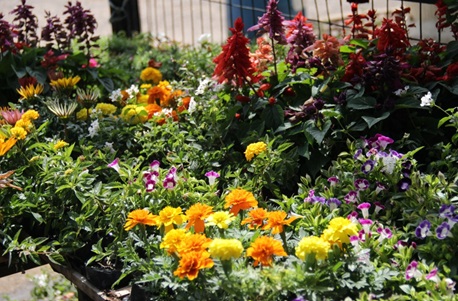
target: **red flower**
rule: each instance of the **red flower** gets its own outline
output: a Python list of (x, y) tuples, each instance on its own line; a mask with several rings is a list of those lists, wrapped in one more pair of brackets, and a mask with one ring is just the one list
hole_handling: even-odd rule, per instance
[(347, 82), (353, 83), (354, 79), (356, 81), (363, 76), (364, 67), (366, 66), (366, 61), (364, 57), (361, 52), (356, 52), (358, 53), (354, 53), (350, 54), (350, 60), (347, 65), (345, 69), (345, 73), (341, 80)]
[(239, 16), (234, 23), (234, 28), (230, 28), (232, 35), (227, 39), (227, 43), (222, 47), (222, 51), (213, 61), (216, 65), (213, 75), (219, 83), (227, 82), (233, 84), (238, 87), (240, 87), (246, 82), (256, 83), (260, 79), (255, 74), (256, 70), (250, 59), (250, 51), (248, 45), (250, 40), (244, 36), (243, 31), (244, 24)]
[(384, 18), (384, 19), (380, 28), (376, 30), (375, 34), (378, 38), (377, 48), (380, 52), (384, 53), (388, 50), (394, 51), (394, 53), (399, 54), (404, 53), (407, 47), (411, 46), (410, 45), (406, 30), (402, 28), (396, 23), (393, 20)]

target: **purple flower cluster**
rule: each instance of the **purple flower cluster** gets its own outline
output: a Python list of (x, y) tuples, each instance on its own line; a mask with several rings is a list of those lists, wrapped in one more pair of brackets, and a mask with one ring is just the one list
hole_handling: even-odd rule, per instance
[(32, 47), (37, 45), (38, 39), (36, 31), (38, 27), (38, 18), (32, 12), (33, 6), (26, 5), (26, 0), (22, 0), (20, 5), (19, 5), (10, 13), (15, 15), (13, 20), (13, 24), (18, 40), (26, 46)]
[(335, 198), (331, 198), (327, 199), (325, 197), (317, 196), (316, 197), (315, 192), (314, 190), (310, 190), (308, 195), (304, 200), (304, 202), (312, 203), (313, 204), (318, 203), (329, 206), (331, 210), (331, 211), (339, 207), (342, 203), (339, 199)]
[[(445, 204), (440, 207), (438, 216), (440, 219), (444, 219), (440, 225), (436, 227), (435, 233), (437, 238), (441, 240), (452, 236), (451, 230), (458, 221), (458, 216), (455, 212), (456, 208), (452, 205), (447, 205)], [(431, 230), (432, 226), (431, 222), (428, 220), (423, 220), (418, 225), (415, 230), (415, 234), (417, 238), (424, 239), (428, 236), (433, 235)]]
[(17, 36), (12, 29), (12, 25), (10, 23), (3, 19), (4, 15), (0, 12), (0, 52), (11, 51), (17, 50), (14, 41), (15, 37)]
[(266, 12), (262, 17), (260, 17), (257, 24), (247, 29), (251, 31), (259, 30), (258, 34), (269, 33), (269, 38), (276, 41), (280, 44), (286, 44), (285, 30), (283, 26), (284, 18), (281, 11), (278, 10), (278, 0), (269, 0), (267, 5)]

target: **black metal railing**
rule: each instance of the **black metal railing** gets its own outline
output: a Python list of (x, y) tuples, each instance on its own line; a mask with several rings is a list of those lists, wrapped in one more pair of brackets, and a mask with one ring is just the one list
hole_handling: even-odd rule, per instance
[[(129, 0), (138, 2), (139, 15), (142, 31), (152, 33), (155, 37), (174, 40), (187, 44), (195, 44), (205, 38), (218, 43), (224, 42), (228, 36), (229, 28), (237, 17), (241, 16), (244, 21), (246, 28), (254, 24), (265, 11), (267, 0)], [(324, 32), (337, 36), (343, 36), (347, 33), (349, 28), (345, 25), (345, 21), (351, 12), (349, 0), (279, 0), (279, 8), (287, 19), (291, 19), (300, 11), (307, 17), (308, 21), (314, 25), (316, 32), (320, 37)], [(433, 0), (413, 0), (409, 1), (399, 0), (369, 0), (368, 3), (359, 4), (359, 13), (366, 13), (370, 8), (377, 11), (379, 22), (384, 18), (391, 18), (391, 13), (396, 9), (403, 7), (410, 7), (411, 11), (407, 16), (407, 23), (415, 26), (409, 28), (409, 37), (413, 40), (419, 40), (425, 38), (431, 38), (441, 42), (446, 42), (452, 38), (451, 34), (439, 32), (436, 28), (437, 17), (435, 15), (436, 8)], [(126, 17), (133, 14), (126, 13)]]

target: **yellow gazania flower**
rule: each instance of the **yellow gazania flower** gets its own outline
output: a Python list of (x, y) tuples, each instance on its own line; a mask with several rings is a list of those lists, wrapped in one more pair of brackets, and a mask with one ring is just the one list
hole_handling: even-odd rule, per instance
[(11, 131), (11, 135), (17, 139), (17, 140), (21, 140), (25, 139), (27, 135), (27, 131), (24, 128), (16, 126), (9, 131)]
[(206, 224), (209, 225), (217, 226), (219, 228), (223, 229), (227, 229), (230, 223), (236, 218), (232, 213), (225, 211), (219, 211), (210, 215), (206, 220)]
[(194, 280), (198, 275), (200, 269), (209, 268), (213, 267), (214, 263), (210, 256), (208, 252), (204, 251), (195, 251), (187, 254), (181, 258), (177, 270), (174, 271), (174, 275), (182, 279), (186, 277), (190, 280)]
[(36, 97), (42, 93), (44, 88), (43, 85), (39, 84), (35, 85), (30, 84), (25, 87), (21, 87), (21, 88), (16, 90), (21, 97), (20, 100), (27, 100), (32, 99)]
[(140, 224), (152, 226), (156, 225), (156, 220), (153, 214), (148, 211), (149, 210), (143, 209), (136, 209), (129, 213), (125, 224), (124, 227), (125, 230), (128, 231), (135, 227), (138, 224)]
[(59, 140), (59, 141), (55, 143), (53, 147), (55, 149), (53, 150), (57, 150), (60, 149), (69, 145), (68, 143), (62, 140)]
[(239, 240), (235, 239), (228, 239), (216, 238), (210, 243), (208, 251), (211, 257), (220, 259), (221, 260), (226, 260), (235, 259), (240, 257), (244, 249), (242, 244)]
[(260, 262), (262, 266), (271, 266), (273, 259), (273, 255), (280, 256), (287, 256), (287, 254), (284, 250), (281, 242), (271, 237), (265, 236), (260, 236), (253, 242), (247, 250), (247, 256), (251, 257), (255, 260), (254, 262), (254, 266), (257, 266)]
[(158, 216), (157, 219), (157, 227), (160, 228), (163, 224), (165, 233), (166, 233), (173, 229), (174, 225), (180, 225), (186, 221), (186, 216), (182, 213), (182, 209), (180, 207), (176, 208), (170, 206), (166, 206), (165, 208), (160, 211)]
[(4, 154), (9, 151), (15, 144), (17, 140), (16, 138), (12, 137), (11, 136), (8, 140), (4, 141), (0, 141), (0, 156), (6, 155)]
[(247, 146), (246, 150), (244, 153), (247, 161), (251, 161), (255, 155), (258, 155), (263, 152), (267, 150), (267, 144), (263, 142), (256, 142), (258, 143), (253, 143)]
[(140, 75), (140, 79), (145, 82), (151, 82), (155, 84), (159, 83), (162, 79), (162, 73), (157, 69), (152, 67), (148, 67), (143, 70), (142, 71)]
[(76, 85), (81, 79), (79, 76), (74, 76), (76, 77), (70, 77), (62, 78), (55, 80), (51, 80), (50, 85), (57, 90), (68, 90), (73, 89)]
[(303, 260), (306, 260), (308, 254), (315, 254), (315, 258), (318, 260), (323, 260), (328, 257), (328, 253), (332, 245), (327, 241), (319, 237), (313, 236), (304, 237), (298, 244), (295, 250), (295, 253), (297, 257)]
[(29, 134), (33, 127), (33, 126), (32, 122), (29, 120), (25, 120), (22, 118), (16, 122), (15, 127), (20, 127), (27, 131)]
[(38, 119), (40, 116), (38, 112), (36, 110), (30, 109), (31, 110), (27, 110), (22, 116), (21, 119), (26, 120), (24, 121), (29, 121)]

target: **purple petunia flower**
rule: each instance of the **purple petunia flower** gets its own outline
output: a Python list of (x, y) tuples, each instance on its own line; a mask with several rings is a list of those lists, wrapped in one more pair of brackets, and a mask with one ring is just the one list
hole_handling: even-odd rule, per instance
[(309, 189), (309, 193), (307, 197), (305, 199), (304, 197), (304, 202), (311, 202), (312, 197), (315, 195), (315, 190), (311, 189), (310, 191)]
[(345, 195), (344, 200), (345, 200), (347, 204), (352, 203), (356, 203), (357, 199), (357, 192), (355, 191), (350, 191)]
[(365, 174), (367, 174), (372, 171), (375, 165), (375, 161), (373, 160), (366, 160), (361, 167), (361, 171)]
[(358, 222), (358, 212), (354, 211), (352, 212), (347, 216), (347, 220), (348, 219), (353, 222), (356, 223)]
[(440, 281), (440, 279), (437, 274), (438, 274), (438, 270), (436, 267), (434, 268), (424, 277), (428, 280), (430, 280), (436, 283), (439, 283)]
[(361, 149), (357, 149), (353, 157), (355, 159), (364, 159), (364, 155), (363, 157), (362, 152), (363, 150)]
[(451, 237), (452, 235), (450, 229), (451, 229), (449, 224), (447, 222), (443, 222), (442, 224), (437, 227), (436, 231), (436, 235), (438, 239), (444, 239), (447, 237)]
[(417, 227), (415, 231), (415, 234), (418, 238), (423, 239), (430, 233), (431, 223), (427, 220), (423, 220)]
[(311, 199), (311, 203), (315, 203), (326, 204), (326, 199), (323, 197), (317, 196), (313, 196)]
[(363, 217), (363, 218), (367, 219), (369, 216), (369, 210), (371, 206), (371, 204), (367, 202), (364, 202), (357, 206), (357, 208), (361, 210)]
[(145, 184), (146, 192), (152, 192), (155, 188), (157, 181), (155, 180), (147, 180)]
[(115, 160), (108, 164), (108, 167), (110, 167), (114, 169), (119, 173), (120, 171), (119, 158), (116, 158)]
[(176, 182), (175, 178), (173, 174), (168, 174), (163, 181), (163, 187), (167, 189), (174, 189), (177, 183)]
[(450, 228), (454, 228), (453, 227), (457, 222), (458, 224), (458, 215), (454, 216), (448, 217), (446, 222), (449, 224)]
[(439, 217), (443, 218), (447, 218), (455, 216), (454, 215), (455, 207), (452, 205), (450, 205), (442, 204), (439, 210)]
[(220, 177), (219, 173), (216, 172), (212, 170), (206, 173), (205, 172), (205, 176), (208, 178), (209, 184), (209, 185), (213, 185), (215, 182), (217, 180), (215, 179)]
[(379, 148), (383, 150), (384, 149), (388, 146), (387, 145), (391, 144), (395, 141), (394, 140), (386, 136), (380, 134), (376, 134), (375, 137), (377, 140), (376, 139), (376, 144)]
[(356, 190), (359, 191), (365, 190), (369, 188), (369, 181), (367, 179), (363, 179), (359, 178), (361, 179), (356, 179), (354, 183)]
[(266, 13), (260, 17), (257, 24), (247, 29), (247, 31), (251, 31), (258, 30), (260, 34), (264, 33), (268, 33), (270, 38), (274, 40), (283, 45), (287, 44), (285, 34), (285, 30), (283, 26), (284, 18), (281, 11), (278, 10), (278, 0), (269, 0), (266, 9)]
[(340, 206), (342, 202), (336, 198), (329, 198), (331, 199), (327, 200), (327, 204), (329, 207), (331, 211), (335, 209)]
[(412, 183), (412, 182), (410, 178), (402, 178), (397, 184), (398, 190), (402, 192), (403, 192), (407, 191), (410, 187)]
[(378, 182), (376, 184), (375, 193), (378, 194), (382, 191), (385, 190), (386, 190), (386, 188), (382, 183)]

